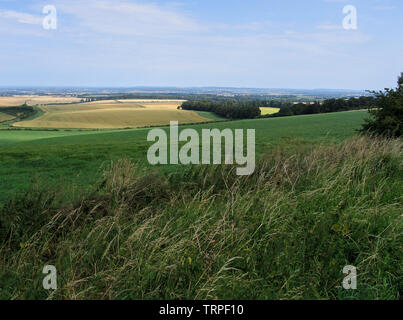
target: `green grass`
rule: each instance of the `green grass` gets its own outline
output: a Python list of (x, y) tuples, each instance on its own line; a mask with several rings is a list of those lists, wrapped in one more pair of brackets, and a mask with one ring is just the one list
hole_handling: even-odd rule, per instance
[(84, 133), (77, 131), (58, 131), (52, 130), (46, 131), (18, 129), (11, 129), (9, 130), (0, 130), (0, 145), (4, 151), (5, 146), (14, 146), (18, 143), (23, 142), (29, 142), (37, 140), (44, 139), (62, 137), (80, 135)]
[(227, 119), (217, 115), (216, 114), (212, 112), (202, 111), (195, 111), (196, 113), (205, 118), (210, 119), (216, 121), (220, 121), (227, 120)]
[[(288, 140), (278, 140), (277, 146), (266, 152), (262, 152), (254, 176), (237, 177), (232, 166), (191, 166), (168, 174), (158, 170), (147, 170), (127, 159), (110, 162), (91, 188), (92, 192), (81, 195), (75, 201), (64, 203), (64, 189), (56, 188), (44, 191), (42, 186), (34, 185), (27, 192), (8, 201), (0, 211), (0, 299), (284, 299), (399, 299), (403, 287), (401, 258), (403, 238), (401, 214), (403, 210), (403, 145), (401, 140), (387, 140), (356, 136), (336, 144), (330, 144), (318, 135), (319, 142), (309, 146), (302, 144), (290, 146)], [(58, 272), (58, 290), (54, 292), (42, 289), (42, 267), (48, 264), (55, 265)], [(356, 266), (358, 273), (358, 289), (350, 292), (342, 288), (343, 268), (346, 264)], [(84, 137), (96, 142), (97, 135), (37, 140), (36, 146), (55, 144), (59, 153), (74, 141)], [(258, 123), (270, 125), (271, 121), (262, 121)], [(104, 137), (117, 137), (108, 133)], [(121, 137), (126, 133), (115, 133)]]
[[(124, 157), (132, 159), (146, 165), (146, 153), (151, 144), (146, 139), (149, 129), (135, 129), (133, 130), (99, 131), (56, 131), (0, 130), (0, 159), (1, 163), (0, 172), (0, 204), (10, 195), (23, 193), (33, 182), (51, 186), (58, 185), (66, 189), (66, 194), (80, 193), (95, 182), (99, 175), (99, 169), (107, 161)], [(259, 155), (281, 143), (286, 143), (290, 145), (308, 145), (325, 141), (331, 143), (340, 141), (354, 134), (355, 130), (359, 128), (367, 114), (365, 111), (338, 113), (267, 119), (237, 121), (195, 125), (190, 126), (196, 129), (209, 128), (256, 129), (256, 150)], [(177, 167), (161, 167), (162, 170), (181, 170), (183, 166)]]

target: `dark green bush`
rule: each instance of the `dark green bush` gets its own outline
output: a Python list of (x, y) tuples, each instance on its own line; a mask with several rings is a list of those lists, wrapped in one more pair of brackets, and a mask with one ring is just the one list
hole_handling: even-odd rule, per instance
[(398, 87), (395, 89), (385, 89), (385, 91), (373, 92), (376, 97), (376, 107), (368, 109), (372, 117), (366, 121), (361, 131), (373, 134), (391, 137), (401, 137), (403, 134), (403, 74), (402, 72), (398, 80)]

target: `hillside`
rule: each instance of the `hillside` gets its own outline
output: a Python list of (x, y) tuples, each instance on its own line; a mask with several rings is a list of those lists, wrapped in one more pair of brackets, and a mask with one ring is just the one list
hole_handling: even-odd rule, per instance
[[(0, 174), (7, 178), (0, 180), (0, 199), (4, 200), (11, 194), (21, 194), (33, 182), (44, 185), (59, 185), (68, 194), (72, 193), (72, 188), (77, 192), (90, 186), (98, 179), (100, 167), (107, 161), (124, 157), (133, 159), (146, 166), (146, 155), (151, 143), (147, 142), (147, 133), (150, 129), (135, 129), (133, 130), (101, 131), (41, 131), (19, 130), (0, 130), (0, 159), (2, 163)], [(313, 143), (324, 142), (331, 143), (340, 141), (354, 134), (368, 114), (364, 111), (335, 113), (270, 119), (247, 120), (197, 125), (190, 126), (200, 131), (203, 128), (233, 129), (252, 128), (256, 129), (256, 148), (258, 155), (281, 143), (289, 145), (304, 145), (308, 146)], [(175, 166), (161, 167), (161, 170), (175, 170)]]

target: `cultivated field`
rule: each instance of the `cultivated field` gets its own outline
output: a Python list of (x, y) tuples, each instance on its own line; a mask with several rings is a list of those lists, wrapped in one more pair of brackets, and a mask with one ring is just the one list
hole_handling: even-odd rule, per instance
[(150, 126), (166, 125), (171, 121), (177, 121), (182, 124), (187, 123), (195, 123), (211, 121), (211, 120), (193, 111), (178, 110), (178, 108), (184, 100), (107, 100), (93, 102), (76, 104), (56, 105), (41, 105), (40, 107), (44, 112), (44, 114), (32, 120), (17, 122), (12, 125), (16, 127), (47, 128), (56, 128), (69, 129), (74, 128), (97, 129), (108, 129), (131, 128)]
[(0, 108), (2, 107), (15, 106), (19, 106), (25, 103), (30, 106), (37, 105), (56, 103), (69, 103), (80, 102), (81, 98), (70, 97), (48, 96), (24, 95), (17, 95), (19, 96), (14, 96), (0, 97)]
[(260, 108), (261, 112), (261, 115), (266, 115), (278, 113), (280, 110), (280, 108), (263, 107)]

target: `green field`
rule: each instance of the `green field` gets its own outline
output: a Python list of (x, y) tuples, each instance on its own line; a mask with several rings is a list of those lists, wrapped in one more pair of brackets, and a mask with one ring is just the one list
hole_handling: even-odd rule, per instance
[[(32, 181), (43, 180), (44, 184), (67, 183), (80, 188), (86, 185), (91, 185), (97, 177), (98, 170), (104, 161), (126, 157), (145, 163), (148, 148), (151, 144), (146, 141), (148, 129), (135, 129), (133, 130), (103, 131), (26, 131), (8, 130), (0, 131), (0, 160), (2, 164), (0, 175), (5, 178), (1, 180), (0, 185), (1, 194), (0, 199), (4, 199), (9, 194), (23, 191)], [(340, 141), (352, 135), (362, 122), (367, 112), (360, 111), (353, 112), (313, 115), (270, 119), (248, 120), (198, 125), (193, 125), (192, 128), (217, 128), (222, 129), (251, 128), (256, 129), (256, 152), (261, 154), (264, 150), (284, 141), (288, 143), (309, 143), (317, 141)]]
[[(99, 176), (99, 168), (109, 160), (127, 157), (145, 164), (147, 151), (151, 144), (146, 140), (148, 129), (134, 129), (132, 130), (98, 131), (41, 131), (19, 130), (0, 130), (0, 160), (2, 164), (0, 171), (0, 199), (5, 199), (10, 195), (23, 192), (33, 182), (47, 185), (59, 184), (80, 190), (93, 184)], [(256, 153), (261, 154), (279, 143), (296, 144), (310, 144), (314, 142), (332, 142), (340, 141), (354, 134), (359, 127), (367, 113), (364, 111), (350, 112), (267, 119), (247, 120), (196, 125), (191, 126), (196, 129), (209, 128), (230, 129), (245, 128), (256, 129)], [(163, 170), (174, 170), (175, 168), (163, 168)]]
[(216, 121), (221, 121), (226, 120), (228, 119), (219, 116), (212, 112), (202, 111), (196, 111), (201, 117)]

